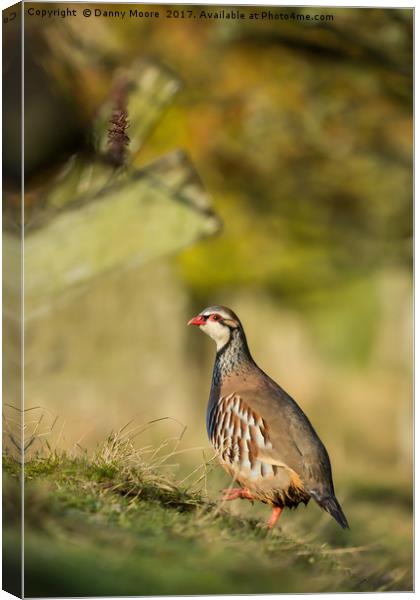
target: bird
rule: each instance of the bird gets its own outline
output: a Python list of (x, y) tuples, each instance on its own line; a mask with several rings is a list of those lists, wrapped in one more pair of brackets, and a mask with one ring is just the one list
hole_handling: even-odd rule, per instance
[(292, 397), (260, 368), (251, 356), (243, 326), (235, 313), (229, 308), (222, 306), (210, 306), (188, 321), (188, 325), (197, 326), (216, 342), (216, 352), (206, 418), (207, 433), (222, 466), (240, 487), (225, 490), (221, 498), (225, 501), (243, 499), (260, 501), (272, 507), (272, 512), (267, 524), (267, 529), (273, 529), (285, 507), (296, 508), (301, 502), (306, 506), (311, 499), (334, 518), (343, 529), (349, 529), (348, 522), (335, 495), (330, 459), (327, 451), (308, 418)]

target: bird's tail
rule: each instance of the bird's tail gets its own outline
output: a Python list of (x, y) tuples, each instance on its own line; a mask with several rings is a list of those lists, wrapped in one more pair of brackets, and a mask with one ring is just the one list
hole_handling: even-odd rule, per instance
[(340, 526), (344, 529), (349, 529), (349, 525), (341, 507), (335, 496), (328, 496), (321, 499), (317, 499), (318, 504), (336, 520)]

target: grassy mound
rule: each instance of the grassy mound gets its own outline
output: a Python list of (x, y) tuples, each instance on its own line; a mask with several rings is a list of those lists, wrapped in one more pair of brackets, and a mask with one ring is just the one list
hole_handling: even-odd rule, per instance
[[(117, 434), (111, 436), (92, 457), (51, 453), (47, 456), (37, 456), (25, 463), (25, 596), (74, 596), (181, 594), (225, 594), (348, 591), (409, 590), (412, 585), (406, 554), (399, 552), (400, 560), (395, 559), (395, 547), (387, 549), (378, 545), (354, 546), (361, 541), (360, 524), (348, 534), (342, 532), (331, 522), (331, 535), (310, 543), (285, 533), (280, 528), (268, 533), (259, 520), (233, 515), (224, 507), (160, 474), (161, 460), (152, 451), (152, 460), (145, 460), (145, 453), (135, 449), (130, 441)], [(6, 528), (4, 540), (6, 554), (12, 556), (18, 542), (13, 518), (19, 505), (18, 492), (19, 465), (6, 455), (3, 459)], [(408, 512), (409, 506), (402, 507), (397, 498), (398, 509)]]

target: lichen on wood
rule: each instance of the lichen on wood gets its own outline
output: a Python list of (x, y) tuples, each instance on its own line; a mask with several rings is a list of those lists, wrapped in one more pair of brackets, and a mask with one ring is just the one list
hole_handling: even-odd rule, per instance
[[(90, 153), (81, 153), (70, 157), (50, 181), (37, 190), (33, 208), (25, 213), (24, 274), (25, 315), (29, 318), (42, 313), (53, 306), (59, 295), (85, 286), (108, 271), (140, 266), (153, 259), (171, 254), (218, 230), (219, 222), (211, 208), (211, 203), (188, 157), (180, 151), (173, 152), (142, 169), (133, 168), (132, 162), (150, 130), (157, 122), (163, 110), (181, 85), (173, 73), (157, 64), (143, 61), (134, 63), (129, 69), (116, 73), (115, 84), (108, 100), (99, 112), (93, 126), (94, 150)], [(20, 255), (21, 238), (10, 230), (4, 233), (3, 243), (9, 257)], [(6, 312), (7, 304), (13, 306), (21, 291), (5, 273)]]

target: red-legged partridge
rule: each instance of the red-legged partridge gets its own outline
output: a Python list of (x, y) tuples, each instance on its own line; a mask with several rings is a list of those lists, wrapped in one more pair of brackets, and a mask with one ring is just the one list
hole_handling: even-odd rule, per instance
[(225, 491), (224, 500), (241, 498), (261, 501), (274, 507), (267, 527), (274, 527), (284, 507), (293, 508), (302, 502), (306, 505), (312, 498), (339, 523), (342, 528), (348, 528), (347, 520), (335, 496), (330, 461), (326, 450), (307, 417), (293, 399), (275, 382), (257, 366), (250, 353), (243, 328), (238, 318), (232, 310), (221, 306), (211, 306), (189, 321), (188, 325), (197, 325), (216, 342), (217, 349), (207, 413), (207, 432), (223, 467), (241, 487)]

